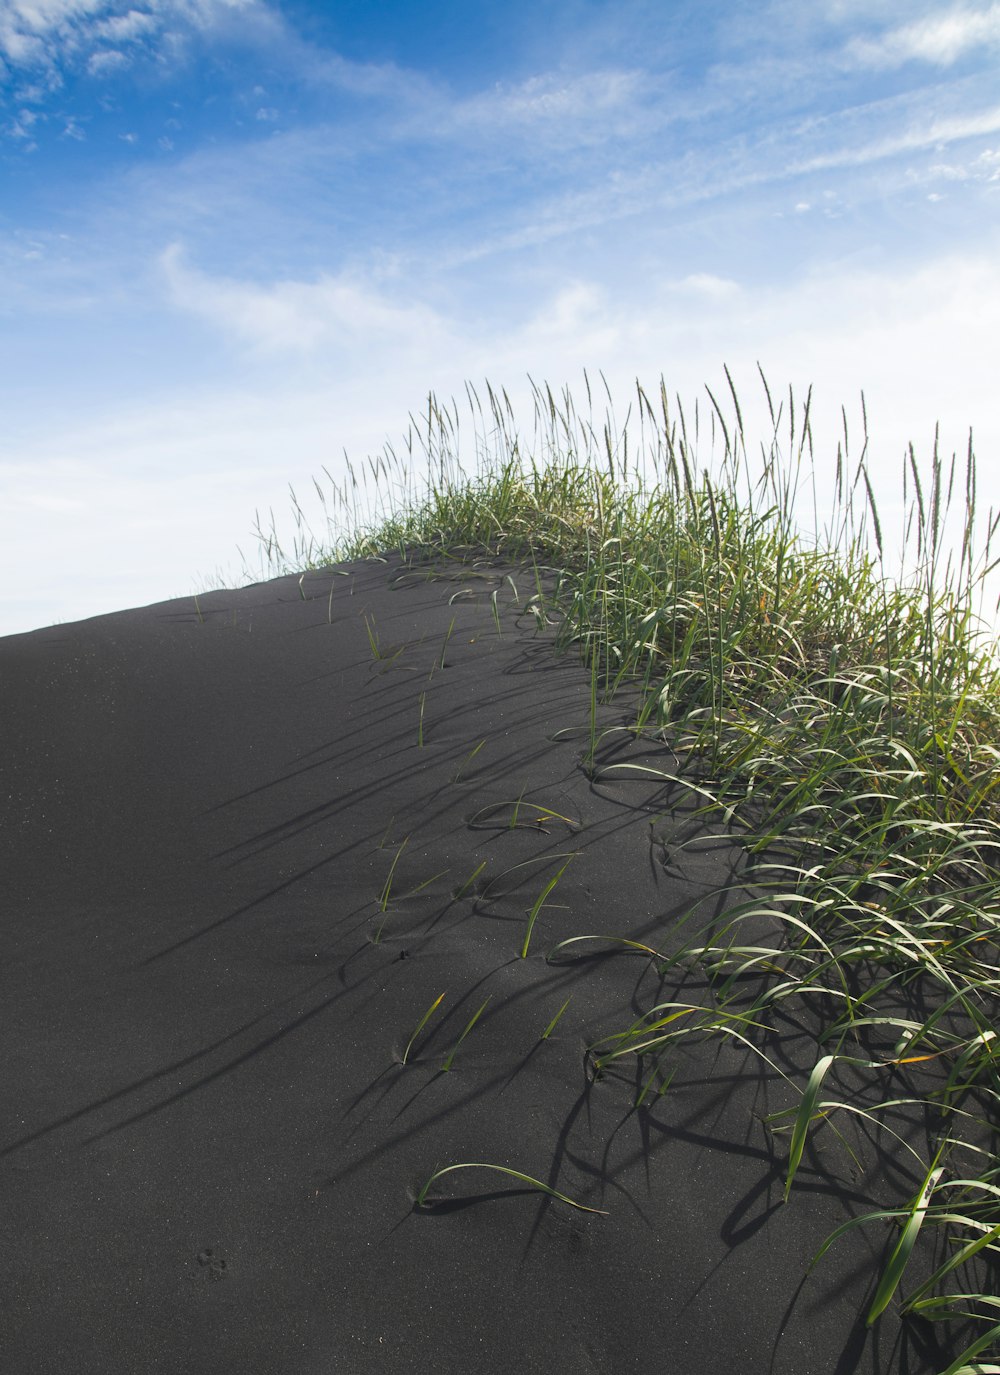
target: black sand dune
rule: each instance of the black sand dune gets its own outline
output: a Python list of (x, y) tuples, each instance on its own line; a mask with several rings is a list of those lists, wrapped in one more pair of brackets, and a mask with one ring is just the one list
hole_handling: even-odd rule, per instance
[[(855, 1162), (828, 1131), (809, 1143), (789, 1204), (781, 1204), (788, 1135), (772, 1136), (760, 1118), (797, 1102), (797, 1092), (734, 1039), (688, 1039), (672, 1054), (670, 1088), (633, 1109), (642, 1070), (630, 1057), (593, 1083), (585, 1050), (663, 1000), (711, 999), (702, 977), (603, 942), (581, 942), (546, 959), (559, 940), (602, 933), (676, 949), (679, 918), (700, 898), (699, 921), (738, 898), (745, 854), (720, 825), (698, 834), (684, 819), (690, 796), (638, 771), (587, 776), (591, 677), (573, 657), (559, 657), (525, 605), (535, 585), (524, 569), (404, 569), (397, 557), (180, 600), (0, 640), (3, 758), (0, 786), (0, 979), (3, 1011), (0, 1166), (0, 1368), (11, 1375), (473, 1371), (832, 1375), (936, 1370), (948, 1362), (929, 1325), (915, 1336), (889, 1313), (869, 1332), (862, 1321), (890, 1230), (855, 1228), (805, 1277), (809, 1260), (834, 1226), (878, 1204), (886, 1169), (872, 1150)], [(465, 1169), (441, 1177), (418, 1208), (415, 1196), (437, 1166), (484, 1161), (522, 1171), (607, 1216), (581, 1212), (496, 1171)], [(601, 762), (676, 768), (667, 750), (619, 732), (603, 737)], [(817, 1052), (792, 1026), (771, 1052), (801, 1086)], [(520, 958), (528, 911), (565, 863), (537, 916), (527, 958)], [(445, 995), (400, 1064), (412, 1033), (439, 993)], [(487, 1005), (444, 1072), (444, 1061), (483, 1002)], [(604, 728), (627, 719), (615, 705), (598, 708)]]

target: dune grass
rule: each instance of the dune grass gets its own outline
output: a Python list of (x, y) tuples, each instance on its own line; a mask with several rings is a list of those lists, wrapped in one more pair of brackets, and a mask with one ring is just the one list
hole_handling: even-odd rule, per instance
[[(821, 1015), (814, 1068), (803, 1083), (790, 1084), (797, 1104), (769, 1121), (774, 1134), (788, 1133), (785, 1197), (794, 1207), (794, 1183), (810, 1134), (853, 1115), (890, 1137), (889, 1118), (908, 1105), (924, 1122), (922, 1146), (894, 1139), (886, 1146), (914, 1156), (915, 1193), (847, 1226), (891, 1222), (897, 1230), (866, 1317), (873, 1323), (887, 1306), (976, 1327), (976, 1337), (948, 1370), (999, 1370), (1000, 1308), (994, 1293), (1000, 1242), (1000, 1056), (995, 1028), (1000, 978), (1000, 666), (987, 595), (999, 518), (977, 510), (975, 455), (945, 462), (936, 449), (923, 471), (911, 447), (902, 474), (904, 519), (900, 547), (890, 556), (865, 459), (849, 456), (847, 433), (817, 476), (807, 400), (775, 399), (761, 377), (770, 424), (752, 463), (737, 392), (687, 417), (680, 404), (638, 389), (625, 422), (595, 421), (589, 381), (585, 415), (568, 394), (535, 387), (535, 430), (523, 437), (505, 392), (467, 390), (476, 439), (473, 470), (460, 466), (459, 409), (430, 402), (401, 455), (389, 450), (335, 487), (323, 538), (315, 537), (297, 500), (295, 547), (285, 552), (274, 530), (257, 529), (272, 568), (283, 570), (396, 551), (461, 561), (488, 553), (538, 569), (538, 593), (524, 610), (582, 656), (592, 675), (592, 713), (584, 764), (595, 779), (639, 766), (602, 763), (596, 704), (616, 696), (632, 705), (631, 732), (668, 744), (679, 764), (662, 778), (686, 786), (704, 816), (723, 821), (745, 850), (754, 893), (713, 922), (689, 913), (695, 936), (669, 954), (610, 932), (574, 938), (617, 942), (623, 954), (643, 952), (662, 968), (694, 963), (710, 977), (711, 999), (703, 1006), (662, 1003), (590, 1051), (592, 1073), (637, 1063), (638, 1104), (669, 1089), (669, 1053), (686, 1036), (726, 1036), (760, 1054), (784, 1014), (806, 1004)], [(926, 1277), (906, 1288), (909, 1256), (932, 1238)], [(782, 934), (761, 944), (761, 921)], [(710, 445), (711, 462), (702, 467), (698, 444)]]

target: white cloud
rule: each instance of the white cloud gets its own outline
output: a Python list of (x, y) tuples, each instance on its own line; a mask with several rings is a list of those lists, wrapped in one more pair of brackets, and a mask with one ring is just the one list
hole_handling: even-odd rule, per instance
[(646, 82), (641, 73), (626, 71), (598, 71), (569, 77), (554, 73), (532, 77), (514, 86), (497, 85), (494, 90), (456, 104), (453, 117), (460, 123), (479, 122), (536, 125), (606, 117), (611, 113), (630, 108)]
[(41, 39), (35, 35), (15, 27), (7, 17), (0, 16), (0, 51), (10, 65), (30, 65), (42, 61), (45, 56), (45, 46)]
[(856, 38), (847, 45), (847, 56), (862, 65), (877, 68), (893, 68), (914, 60), (944, 67), (950, 66), (970, 52), (1000, 47), (1000, 4), (993, 3), (984, 9), (958, 5), (945, 13), (933, 13), (884, 33), (875, 38)]
[(90, 74), (96, 76), (106, 76), (131, 65), (131, 59), (122, 51), (115, 49), (101, 49), (90, 56), (87, 63), (87, 69)]
[(403, 68), (392, 62), (368, 63), (351, 61), (335, 53), (318, 56), (313, 49), (297, 42), (292, 36), (286, 34), (286, 39), (296, 52), (301, 63), (303, 76), (311, 82), (322, 83), (351, 94), (368, 98), (386, 97), (394, 104), (403, 106), (424, 105), (437, 100), (437, 89), (428, 79), (411, 69)]
[(988, 147), (966, 162), (935, 163), (928, 169), (926, 175), (928, 179), (939, 178), (950, 181), (1000, 181), (1000, 149), (995, 150)]
[(16, 117), (4, 126), (4, 130), (10, 137), (24, 139), (32, 137), (31, 131), (38, 118), (35, 112), (29, 109), (20, 109)]
[(75, 48), (79, 40), (79, 28), (101, 10), (107, 8), (106, 0), (7, 0), (4, 13), (0, 14), (0, 51), (14, 65), (33, 65), (48, 60), (56, 46)]
[(95, 46), (105, 41), (113, 44), (136, 43), (163, 30), (164, 25), (179, 21), (203, 30), (236, 11), (262, 10), (261, 0), (145, 0), (144, 5), (125, 8), (118, 0), (4, 0), (4, 8), (0, 15), (0, 53), (13, 68), (53, 68), (84, 53), (88, 65), (97, 59), (94, 73), (104, 75), (108, 68)]
[(122, 15), (113, 15), (95, 24), (94, 31), (97, 36), (111, 43), (117, 43), (132, 40), (155, 31), (159, 22), (156, 16), (150, 12), (133, 9)]
[(675, 292), (716, 302), (730, 301), (740, 294), (741, 288), (737, 282), (708, 273), (693, 273), (674, 283), (667, 283), (667, 289)]
[(896, 155), (941, 147), (966, 139), (1000, 132), (1000, 105), (977, 112), (932, 120), (866, 143), (843, 146), (802, 160), (788, 170), (801, 174), (834, 168), (859, 166)]
[(445, 342), (447, 333), (443, 320), (430, 308), (414, 300), (394, 301), (346, 275), (336, 276), (322, 275), (316, 282), (282, 281), (264, 286), (223, 277), (213, 277), (186, 266), (180, 246), (173, 245), (161, 256), (161, 263), (174, 305), (206, 320), (251, 348), (266, 353), (310, 353), (325, 345), (336, 349), (376, 343), (397, 350), (427, 350)]
[(28, 104), (40, 104), (62, 85), (62, 80), (58, 73), (51, 71), (44, 73), (44, 80), (39, 82), (19, 84), (17, 92), (18, 99)]
[(227, 13), (260, 8), (260, 0), (158, 0), (167, 8), (173, 9), (179, 15), (203, 26), (209, 26)]

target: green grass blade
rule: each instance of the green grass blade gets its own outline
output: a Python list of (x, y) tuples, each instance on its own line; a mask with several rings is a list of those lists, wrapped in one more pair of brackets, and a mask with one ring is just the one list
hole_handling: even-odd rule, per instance
[(443, 991), (434, 1000), (420, 1019), (413, 1032), (404, 1051), (401, 1061), (403, 1065), (407, 1064), (410, 1051), (418, 1036), (446, 995)]
[(884, 1271), (867, 1316), (866, 1325), (870, 1327), (887, 1307), (900, 1282), (924, 1220), (930, 1198), (943, 1172), (943, 1167), (934, 1163), (915, 1199), (900, 1236)]
[(533, 928), (546, 899), (558, 883), (573, 857), (572, 855), (561, 867), (545, 886), (528, 914), (525, 935), (520, 954), (522, 959), (527, 957)]
[(1000, 1370), (999, 1366), (987, 1366), (971, 1363), (975, 1357), (995, 1343), (1000, 1342), (1000, 1323), (983, 1334), (972, 1343), (945, 1369), (938, 1375), (980, 1375), (980, 1372), (993, 1372)]
[(486, 867), (487, 861), (483, 860), (469, 876), (453, 893), (453, 900), (457, 901), (465, 895), (472, 887), (478, 877)]
[(950, 1273), (971, 1259), (983, 1249), (1000, 1241), (1000, 1222), (990, 1230), (965, 1244), (934, 1272), (932, 1276), (911, 1293), (901, 1311), (905, 1313), (913, 1310), (915, 1305)]
[(622, 946), (629, 950), (633, 950), (658, 960), (668, 960), (669, 957), (646, 944), (629, 938), (610, 935), (594, 934), (567, 938), (554, 946), (547, 957), (549, 960), (560, 951), (572, 945), (582, 942), (602, 941), (610, 944)]
[(492, 995), (488, 995), (484, 1001), (469, 1021), (442, 1065), (442, 1069), (445, 1073), (450, 1070), (457, 1050), (475, 1026), (490, 1000)]
[(783, 1201), (787, 1203), (795, 1175), (801, 1160), (809, 1126), (824, 1077), (836, 1059), (835, 1055), (828, 1055), (821, 1058), (813, 1068), (796, 1115), (791, 1138), (787, 1173)]
[(445, 1175), (458, 1170), (473, 1169), (486, 1169), (509, 1176), (558, 1200), (577, 1210), (607, 1217), (607, 1211), (590, 1207), (580, 1203), (539, 1180), (516, 1169), (486, 1162), (461, 1162), (438, 1169), (430, 1176), (421, 1189), (416, 1200), (417, 1206), (425, 1206), (426, 1197), (429, 1190), (436, 1181)]
[(548, 1039), (571, 1001), (571, 994), (561, 1006), (540, 1036), (539, 1040), (544, 1040)]
[(399, 846), (394, 857), (385, 883), (379, 899), (380, 908), (384, 913), (387, 909), (390, 898), (395, 870), (403, 851), (406, 847), (409, 837), (406, 837)]

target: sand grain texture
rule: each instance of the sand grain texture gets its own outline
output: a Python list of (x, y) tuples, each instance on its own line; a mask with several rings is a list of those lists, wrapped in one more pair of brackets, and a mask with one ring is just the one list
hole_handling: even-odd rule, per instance
[[(0, 981), (3, 1012), (0, 1275), (0, 1366), (11, 1375), (471, 1371), (829, 1375), (938, 1369), (929, 1327), (918, 1350), (890, 1312), (871, 1333), (862, 1322), (885, 1232), (854, 1231), (805, 1279), (807, 1261), (834, 1226), (878, 1202), (877, 1170), (863, 1177), (829, 1134), (809, 1145), (790, 1204), (781, 1205), (786, 1139), (772, 1139), (759, 1118), (796, 1100), (787, 1086), (736, 1042), (690, 1041), (676, 1053), (670, 1091), (634, 1112), (635, 1066), (590, 1083), (585, 1050), (681, 987), (646, 958), (594, 944), (546, 961), (558, 940), (589, 933), (622, 935), (670, 949), (678, 919), (699, 898), (705, 920), (740, 875), (744, 852), (723, 827), (686, 830), (682, 793), (627, 770), (588, 778), (590, 676), (572, 656), (559, 657), (523, 605), (535, 587), (525, 569), (405, 569), (397, 557), (171, 602), (0, 640), (4, 764), (0, 797)], [(417, 1210), (414, 1195), (436, 1166), (484, 1160), (523, 1170), (609, 1216), (586, 1215), (487, 1170), (446, 1175)], [(601, 760), (670, 768), (669, 750), (619, 733), (605, 738)], [(573, 856), (538, 916), (527, 959), (519, 958), (527, 911), (569, 854)], [(792, 1035), (781, 1046), (788, 1073), (807, 1074), (816, 1049)], [(487, 996), (490, 1001), (445, 1074), (443, 1060)], [(438, 993), (446, 996), (400, 1065), (409, 1036)], [(539, 1036), (567, 997), (572, 999), (549, 1040)], [(604, 727), (627, 719), (615, 705), (599, 708)]]

